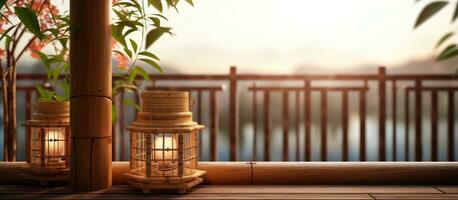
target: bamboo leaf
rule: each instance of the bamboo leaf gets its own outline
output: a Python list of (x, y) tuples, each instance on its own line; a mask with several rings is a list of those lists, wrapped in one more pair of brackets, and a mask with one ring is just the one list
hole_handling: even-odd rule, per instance
[(160, 12), (162, 13), (163, 9), (163, 8), (161, 0), (148, 0), (148, 4), (153, 6), (154, 7)]
[(148, 33), (146, 37), (146, 44), (145, 49), (147, 49), (153, 44), (165, 33), (170, 31), (171, 30), (170, 28), (160, 27), (155, 29), (154, 29), (149, 32)]
[(454, 35), (454, 32), (450, 32), (446, 34), (437, 42), (439, 43), (437, 43), (435, 48), (437, 48), (441, 45), (451, 37)]
[(123, 104), (127, 106), (135, 108), (137, 111), (140, 111), (140, 106), (132, 100), (127, 98), (123, 99)]
[(116, 105), (113, 105), (112, 108), (112, 123), (113, 125), (116, 124), (117, 120), (117, 109)]
[(150, 57), (151, 58), (159, 61), (160, 60), (157, 56), (152, 53), (145, 51), (143, 51), (139, 53), (140, 55)]
[(136, 42), (134, 40), (130, 39), (131, 44), (134, 51), (135, 52), (137, 52), (138, 46)]
[(163, 74), (163, 70), (162, 69), (157, 63), (152, 60), (148, 59), (138, 59), (148, 64), (154, 68), (162, 74)]
[(458, 3), (457, 1), (455, 8), (452, 19), (451, 23), (452, 21), (452, 23), (455, 22), (458, 17)]
[(41, 31), (37, 16), (34, 11), (30, 8), (26, 7), (15, 7), (15, 12), (22, 24), (32, 33), (38, 38), (41, 40), (45, 38), (45, 37)]
[(194, 6), (194, 4), (192, 0), (186, 0), (186, 2), (192, 6)]
[(437, 58), (437, 61), (440, 61), (452, 58), (458, 55), (458, 49), (456, 45), (455, 44), (451, 44), (453, 45), (450, 45), (441, 52)]
[(414, 29), (418, 27), (433, 16), (444, 7), (449, 3), (446, 1), (437, 1), (429, 4), (421, 11), (415, 23), (414, 28)]
[(3, 7), (7, 1), (8, 0), (0, 0), (0, 9), (3, 8)]

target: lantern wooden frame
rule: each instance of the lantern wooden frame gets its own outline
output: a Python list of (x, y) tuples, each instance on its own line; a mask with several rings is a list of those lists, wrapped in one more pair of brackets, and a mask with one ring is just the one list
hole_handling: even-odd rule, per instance
[(142, 98), (143, 102), (142, 107), (142, 111), (137, 114), (137, 118), (127, 130), (130, 131), (131, 137), (130, 172), (126, 174), (129, 183), (142, 189), (144, 193), (148, 193), (152, 190), (172, 190), (180, 193), (184, 193), (190, 188), (204, 181), (200, 177), (206, 173), (196, 169), (198, 159), (199, 133), (203, 126), (192, 121), (192, 113), (188, 111), (189, 92), (175, 91), (154, 91), (142, 93)]
[(27, 153), (30, 157), (27, 170), (22, 176), (27, 179), (40, 181), (40, 185), (46, 185), (48, 181), (61, 181), (68, 180), (70, 167), (70, 134), (69, 111), (69, 106), (68, 102), (37, 102), (35, 106), (36, 110), (32, 115), (32, 119), (23, 124), (28, 129), (30, 129), (30, 134), (27, 135), (28, 144)]

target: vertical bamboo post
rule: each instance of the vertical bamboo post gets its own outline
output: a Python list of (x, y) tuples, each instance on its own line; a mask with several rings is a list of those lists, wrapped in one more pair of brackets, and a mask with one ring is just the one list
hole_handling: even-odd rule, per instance
[(288, 139), (289, 131), (289, 95), (287, 90), (284, 90), (282, 96), (283, 115), (282, 119), (283, 131), (283, 138), (282, 136), (283, 142), (282, 148), (283, 156), (283, 161), (288, 161), (289, 159), (289, 143)]
[[(30, 127), (26, 127), (26, 162), (29, 163), (31, 162), (31, 140), (32, 134), (31, 129)], [(32, 97), (31, 92), (32, 92), (31, 90), (27, 90), (26, 93), (26, 121), (30, 120), (31, 118)]]
[(300, 135), (300, 122), (299, 124), (300, 118), (300, 91), (296, 91), (295, 110), (295, 127), (296, 149), (296, 161), (300, 161), (300, 141), (299, 143)]
[(229, 128), (230, 150), (230, 161), (236, 161), (238, 158), (238, 153), (237, 153), (239, 129), (239, 120), (238, 103), (237, 81), (237, 76), (236, 67), (232, 66), (230, 69), (230, 87), (229, 96), (230, 100), (229, 111)]
[(378, 76), (379, 80), (379, 161), (385, 161), (386, 159), (386, 152), (385, 148), (386, 140), (385, 134), (386, 135), (385, 125), (386, 115), (386, 68), (384, 67), (380, 67)]
[(112, 181), (112, 136), (111, 123), (112, 100), (111, 47), (111, 31), (110, 20), (111, 0), (76, 0), (70, 2), (70, 19), (72, 26), (70, 43), (71, 85), (71, 121), (72, 143), (71, 182), (72, 188), (77, 191), (88, 190), (97, 190), (111, 187)]

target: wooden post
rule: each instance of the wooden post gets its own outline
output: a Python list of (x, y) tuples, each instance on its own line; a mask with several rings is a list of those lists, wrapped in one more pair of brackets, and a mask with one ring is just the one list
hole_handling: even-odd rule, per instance
[(455, 91), (451, 90), (448, 93), (448, 131), (447, 129), (448, 135), (448, 161), (454, 161), (454, 115), (455, 111), (454, 92)]
[(397, 161), (397, 132), (396, 128), (397, 124), (397, 89), (396, 80), (393, 80), (392, 83), (392, 126), (393, 136), (392, 140), (393, 144), (393, 149), (392, 153), (393, 161)]
[(252, 161), (256, 161), (257, 157), (257, 117), (257, 98), (256, 83), (253, 83), (252, 90), (252, 114), (253, 132), (253, 142), (252, 157)]
[(230, 68), (230, 87), (229, 96), (230, 100), (229, 111), (229, 127), (230, 149), (230, 161), (236, 161), (238, 158), (238, 153), (237, 153), (239, 129), (238, 102), (237, 81), (237, 77), (236, 66), (235, 68), (234, 66)]
[[(29, 163), (31, 162), (31, 140), (32, 134), (31, 129), (30, 127), (26, 127), (26, 162)], [(26, 121), (30, 120), (31, 119), (32, 107), (32, 99), (31, 90), (27, 90), (26, 93)]]
[[(360, 127), (360, 143), (359, 145), (360, 149), (359, 156), (360, 161), (366, 161), (366, 91), (364, 90), (360, 90), (359, 97), (359, 107)], [(365, 86), (367, 86), (367, 81), (365, 81)]]
[(415, 82), (415, 161), (421, 161), (422, 159), (422, 122), (421, 124), (422, 118), (422, 83), (420, 79), (416, 79)]
[(300, 135), (300, 122), (299, 124), (300, 118), (300, 92), (296, 90), (295, 110), (295, 125), (296, 151), (296, 161), (300, 161), (300, 141), (299, 143)]
[(380, 67), (378, 76), (379, 80), (379, 161), (385, 161), (386, 159), (386, 153), (385, 149), (386, 139), (385, 135), (386, 135), (385, 125), (386, 115), (386, 68), (384, 67)]
[(211, 89), (210, 94), (210, 160), (212, 161), (216, 161), (218, 156), (217, 149), (217, 143), (219, 124), (219, 120), (218, 115), (219, 117), (218, 108), (219, 105), (218, 100), (217, 91)]
[(270, 161), (270, 143), (271, 129), (271, 125), (270, 100), (270, 93), (267, 89), (266, 91), (264, 91), (264, 136), (264, 161)]
[(288, 161), (289, 159), (289, 143), (288, 139), (289, 131), (289, 95), (287, 90), (284, 90), (282, 96), (283, 115), (282, 119), (283, 131), (283, 138), (282, 136), (283, 142), (282, 148), (283, 156), (283, 161)]
[(409, 110), (410, 104), (409, 91), (406, 87), (405, 92), (405, 113), (405, 159), (403, 160), (408, 161), (409, 159), (409, 133), (410, 117), (409, 113), (410, 109)]
[(309, 80), (305, 80), (304, 83), (304, 129), (305, 139), (304, 143), (305, 147), (304, 146), (305, 151), (304, 153), (305, 161), (310, 161), (311, 159), (311, 84)]
[(327, 92), (324, 88), (322, 91), (321, 89), (321, 161), (327, 161)]
[(431, 160), (433, 161), (437, 161), (437, 151), (438, 153), (437, 145), (438, 139), (437, 135), (438, 125), (438, 96), (437, 91), (434, 90), (433, 89), (431, 99), (432, 97), (431, 104), (431, 122), (432, 120), (431, 129)]
[(111, 125), (112, 97), (111, 48), (111, 31), (110, 20), (111, 0), (78, 0), (76, 1), (70, 1), (70, 19), (72, 26), (70, 43), (71, 85), (71, 127), (72, 139), (71, 184), (73, 189), (78, 191), (103, 189), (111, 187), (112, 183), (112, 134)]
[(342, 121), (343, 133), (343, 137), (342, 144), (343, 142), (342, 160), (344, 161), (348, 161), (348, 150), (349, 152), (348, 143), (349, 143), (348, 136), (348, 129), (349, 129), (348, 125), (349, 121), (348, 117), (349, 113), (348, 104), (348, 91), (346, 90), (342, 92)]

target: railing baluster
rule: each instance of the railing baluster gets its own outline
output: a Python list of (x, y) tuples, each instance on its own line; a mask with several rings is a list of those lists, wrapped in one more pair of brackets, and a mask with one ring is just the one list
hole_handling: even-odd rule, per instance
[(312, 160), (311, 159), (311, 82), (307, 79), (304, 83), (304, 130), (305, 137), (304, 135), (305, 142), (304, 140), (305, 150), (304, 155), (305, 159), (303, 160), (308, 161)]
[(253, 143), (252, 156), (252, 160), (255, 161), (256, 161), (257, 153), (257, 116), (257, 96), (256, 85), (257, 84), (253, 83), (252, 90), (252, 110), (253, 108), (252, 114), (253, 132)]
[(282, 126), (283, 124), (283, 161), (288, 161), (289, 159), (289, 143), (288, 139), (289, 131), (289, 95), (287, 90), (283, 91), (282, 101), (283, 109)]
[(210, 160), (212, 161), (216, 161), (218, 156), (217, 151), (217, 139), (219, 127), (218, 112), (218, 100), (217, 91), (211, 89), (210, 94)]
[(264, 161), (270, 161), (270, 143), (271, 127), (270, 101), (270, 92), (268, 91), (264, 91)]
[(437, 161), (437, 155), (438, 149), (437, 142), (437, 137), (438, 123), (437, 125), (438, 117), (438, 104), (437, 99), (438, 101), (437, 91), (433, 90), (435, 91), (432, 91), (431, 100), (431, 122), (432, 120), (431, 129), (431, 160), (433, 161)]
[[(202, 115), (203, 111), (202, 110), (203, 106), (202, 105), (202, 92), (203, 91), (199, 90), (197, 92), (197, 120), (199, 124), (203, 124)], [(203, 156), (202, 155), (202, 145), (204, 145), (200, 142), (199, 145), (199, 157)], [(193, 106), (195, 105), (194, 99), (192, 98), (190, 98), (189, 101), (189, 105)], [(202, 130), (199, 130), (199, 135), (198, 133), (199, 141), (201, 141), (202, 141)], [(189, 90), (189, 94), (191, 97), (192, 92), (190, 91)], [(191, 107), (190, 109), (192, 109)]]
[[(25, 112), (26, 120), (27, 121), (31, 119), (31, 114), (32, 100), (32, 90), (26, 90), (25, 95), (26, 100), (25, 105), (26, 105), (25, 109), (26, 113)], [(30, 127), (26, 127), (26, 162), (29, 163), (30, 163), (31, 159), (31, 148), (30, 150), (31, 142), (31, 129)]]
[(393, 80), (392, 83), (392, 120), (393, 142), (392, 140), (393, 149), (392, 153), (393, 161), (397, 161), (397, 129), (396, 131), (397, 123), (397, 89), (396, 80)]
[(229, 132), (230, 154), (230, 161), (235, 161), (238, 159), (237, 146), (238, 148), (239, 126), (239, 120), (238, 97), (237, 86), (238, 76), (236, 71), (236, 67), (231, 67), (230, 72), (229, 80), (230, 84), (229, 95)]
[(409, 112), (410, 110), (409, 108), (410, 104), (409, 91), (407, 87), (405, 90), (405, 147), (405, 161), (409, 161), (409, 136), (410, 116)]
[(296, 161), (300, 161), (300, 155), (299, 157), (300, 151), (300, 144), (299, 140), (300, 138), (300, 123), (299, 125), (300, 117), (300, 92), (296, 90), (295, 110), (295, 122), (296, 140)]
[(385, 161), (386, 159), (386, 129), (385, 130), (386, 123), (385, 125), (386, 119), (386, 68), (384, 67), (380, 67), (379, 70), (379, 76), (378, 74), (379, 80), (379, 161)]
[(344, 161), (348, 161), (348, 91), (346, 90), (345, 89), (342, 93), (342, 119), (343, 137), (343, 143), (342, 160)]
[(417, 161), (421, 161), (422, 159), (422, 108), (422, 93), (421, 86), (422, 88), (422, 83), (420, 79), (416, 79), (418, 80), (415, 80), (415, 160)]
[(121, 98), (122, 100), (120, 104), (120, 115), (118, 123), (119, 123), (120, 131), (120, 140), (119, 140), (121, 144), (120, 150), (121, 156), (121, 160), (124, 161), (125, 159), (125, 136), (124, 132), (125, 130), (124, 121), (125, 117), (124, 104), (123, 102), (125, 97), (125, 93), (123, 92), (121, 92)]
[[(360, 90), (359, 95), (359, 107), (360, 127), (360, 145), (359, 143), (360, 148), (359, 153), (359, 157), (360, 161), (366, 161), (366, 91), (364, 90)], [(367, 81), (365, 81), (365, 87), (367, 87)]]
[(325, 89), (321, 90), (321, 161), (327, 161), (327, 93)]
[(450, 161), (454, 161), (454, 114), (455, 108), (454, 95), (454, 91), (452, 90), (448, 92), (448, 99), (449, 103), (448, 110), (448, 160)]

